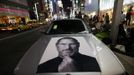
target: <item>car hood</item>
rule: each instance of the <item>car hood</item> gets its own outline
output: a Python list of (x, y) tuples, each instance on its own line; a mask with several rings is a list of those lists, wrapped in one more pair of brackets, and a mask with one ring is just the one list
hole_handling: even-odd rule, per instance
[[(15, 75), (120, 75), (126, 72), (124, 68), (120, 62), (111, 50), (101, 41), (92, 34), (62, 34), (60, 35), (45, 35), (40, 38), (36, 43), (32, 45), (32, 47), (28, 50), (20, 61), (15, 69)], [(47, 61), (47, 59), (43, 60), (43, 58), (48, 58), (49, 60), (50, 56), (52, 58), (56, 56), (56, 52), (52, 51), (49, 51), (49, 49), (53, 50), (54, 49), (53, 47), (56, 39), (61, 38), (62, 37), (73, 37), (80, 41), (80, 46), (83, 46), (81, 47), (80, 48), (80, 52), (86, 55), (88, 55), (92, 57), (95, 57), (100, 67), (101, 71), (102, 72), (77, 72), (67, 73), (69, 72), (61, 73), (50, 73), (38, 74), (36, 73), (38, 64), (44, 62), (42, 61)], [(49, 53), (45, 53), (49, 55), (47, 57), (43, 54), (46, 52), (49, 52)]]

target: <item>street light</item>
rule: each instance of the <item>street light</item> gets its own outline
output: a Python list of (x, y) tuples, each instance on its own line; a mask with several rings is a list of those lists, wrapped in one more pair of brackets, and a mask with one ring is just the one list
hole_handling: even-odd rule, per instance
[(37, 20), (39, 20), (38, 12), (37, 8), (37, 4), (39, 4), (37, 1), (35, 4), (34, 2), (35, 12)]

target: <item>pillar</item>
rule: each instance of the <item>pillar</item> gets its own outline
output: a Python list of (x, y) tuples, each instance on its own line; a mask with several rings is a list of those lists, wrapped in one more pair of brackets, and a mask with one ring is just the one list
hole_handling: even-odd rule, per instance
[(112, 19), (111, 32), (110, 36), (112, 41), (112, 43), (114, 46), (117, 42), (118, 31), (118, 27), (120, 22), (121, 17), (121, 13), (123, 4), (123, 0), (115, 0), (114, 5), (113, 14)]

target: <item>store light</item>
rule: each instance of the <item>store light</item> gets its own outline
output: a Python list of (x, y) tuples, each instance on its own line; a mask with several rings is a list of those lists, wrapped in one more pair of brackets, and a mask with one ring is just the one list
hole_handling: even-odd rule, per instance
[(57, 1), (59, 7), (63, 7), (63, 5), (61, 1), (62, 0), (58, 0), (60, 1)]
[(40, 4), (37, 2), (35, 3), (34, 4), (35, 8), (35, 12), (37, 19), (38, 21), (39, 19), (37, 7), (37, 4)]
[(90, 5), (92, 1), (90, 0), (88, 0), (88, 2)]
[(78, 0), (76, 0), (76, 4), (78, 4)]

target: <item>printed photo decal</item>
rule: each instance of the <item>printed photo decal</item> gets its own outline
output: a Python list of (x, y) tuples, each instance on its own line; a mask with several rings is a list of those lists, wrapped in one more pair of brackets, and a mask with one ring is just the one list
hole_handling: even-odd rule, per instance
[(94, 52), (93, 49), (87, 41), (82, 37), (53, 37), (55, 38), (51, 38), (50, 42), (49, 42), (47, 47), (40, 61), (37, 69), (37, 73), (45, 73), (62, 72), (100, 72), (100, 69), (98, 64), (94, 56)]

